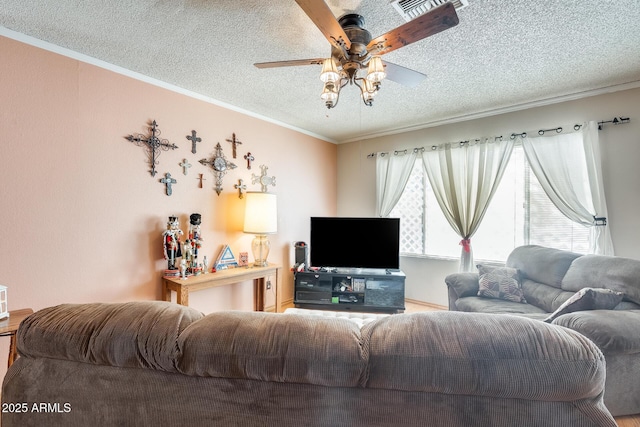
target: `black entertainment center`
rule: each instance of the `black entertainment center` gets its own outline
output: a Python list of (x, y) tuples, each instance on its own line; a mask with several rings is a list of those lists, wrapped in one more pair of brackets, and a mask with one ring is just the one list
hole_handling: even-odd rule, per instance
[[(404, 310), (404, 295), (405, 275), (399, 268), (399, 219), (385, 218), (355, 218), (311, 217), (310, 255), (311, 268), (305, 254), (303, 259), (296, 259), (296, 264), (305, 266), (295, 273), (295, 291), (294, 302), (297, 307), (339, 310), (400, 312)], [(302, 242), (297, 242), (296, 247), (301, 249), (307, 246)]]
[(405, 274), (400, 271), (391, 271), (353, 268), (355, 269), (338, 269), (326, 271), (314, 271), (296, 272), (295, 277), (295, 297), (294, 302), (298, 308), (321, 308), (335, 310), (374, 311), (396, 312), (404, 311), (404, 296)]

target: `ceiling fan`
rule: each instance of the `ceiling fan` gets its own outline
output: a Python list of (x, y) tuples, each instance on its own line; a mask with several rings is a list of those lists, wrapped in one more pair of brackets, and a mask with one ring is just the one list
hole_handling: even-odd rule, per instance
[[(321, 96), (328, 109), (337, 106), (340, 90), (349, 83), (359, 86), (364, 104), (371, 106), (384, 78), (412, 87), (421, 82), (427, 76), (416, 71), (382, 60), (380, 56), (455, 26), (459, 21), (453, 4), (448, 2), (376, 38), (372, 38), (370, 32), (364, 28), (364, 18), (357, 14), (345, 14), (337, 20), (324, 0), (295, 0), (331, 44), (331, 58), (321, 58), (255, 63), (257, 68), (268, 68), (307, 65), (323, 65), (320, 77), (324, 84)], [(366, 77), (358, 77), (358, 71), (367, 69)]]

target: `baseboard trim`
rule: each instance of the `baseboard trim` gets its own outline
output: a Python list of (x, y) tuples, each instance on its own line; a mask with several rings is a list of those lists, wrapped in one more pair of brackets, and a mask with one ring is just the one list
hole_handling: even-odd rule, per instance
[(421, 301), (407, 298), (406, 297), (405, 302), (410, 303), (416, 305), (425, 307), (425, 309), (447, 311), (448, 307), (437, 304)]

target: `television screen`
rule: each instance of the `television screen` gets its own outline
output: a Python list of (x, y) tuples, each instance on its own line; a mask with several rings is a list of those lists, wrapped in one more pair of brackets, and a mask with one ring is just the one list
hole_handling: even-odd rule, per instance
[(342, 217), (311, 217), (310, 250), (310, 265), (316, 267), (368, 268), (387, 269), (399, 269), (399, 248), (400, 220), (396, 218), (364, 218)]

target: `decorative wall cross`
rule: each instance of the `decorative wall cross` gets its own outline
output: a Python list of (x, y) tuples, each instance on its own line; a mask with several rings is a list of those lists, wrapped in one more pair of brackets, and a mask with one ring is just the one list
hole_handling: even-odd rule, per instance
[(262, 171), (261, 175), (252, 174), (252, 184), (260, 183), (262, 192), (267, 192), (267, 186), (270, 185), (275, 186), (276, 176), (270, 176), (272, 177), (267, 176), (267, 171), (268, 167), (264, 165), (260, 165), (261, 171)]
[(226, 141), (231, 143), (232, 145), (232, 158), (234, 158), (235, 159), (237, 154), (236, 149), (237, 145), (243, 144), (242, 143), (242, 142), (236, 139), (236, 136), (234, 132), (232, 135), (232, 139), (227, 139)]
[(151, 136), (147, 137), (140, 134), (135, 135), (130, 135), (125, 138), (139, 146), (143, 146), (147, 148), (151, 168), (150, 172), (153, 177), (156, 173), (155, 167), (158, 163), (157, 157), (158, 158), (160, 154), (160, 150), (165, 151), (179, 148), (174, 144), (170, 144), (168, 140), (158, 138), (161, 133), (157, 126), (157, 122), (153, 120), (149, 129), (151, 132)]
[(167, 172), (165, 175), (165, 178), (160, 179), (160, 182), (166, 185), (166, 192), (167, 196), (171, 196), (172, 194), (172, 184), (176, 184), (177, 180), (171, 177), (171, 174)]
[(243, 198), (247, 188), (245, 184), (244, 183), (243, 179), (239, 179), (238, 182), (238, 184), (235, 184), (234, 187), (238, 190), (239, 194), (239, 198), (241, 199)]
[(186, 175), (188, 174), (188, 168), (191, 168), (192, 166), (188, 161), (187, 159), (183, 159), (183, 162), (178, 165), (183, 168), (183, 174)]
[(198, 178), (196, 179), (199, 179), (199, 188), (203, 188), (203, 181), (207, 179), (205, 178), (204, 178), (202, 173), (200, 173)]
[(251, 164), (255, 159), (253, 155), (249, 152), (244, 156), (244, 158), (247, 162), (247, 169), (250, 170), (251, 168)]
[(194, 154), (196, 154), (196, 145), (197, 143), (202, 141), (202, 139), (201, 138), (196, 136), (196, 131), (194, 130), (192, 130), (192, 132), (191, 136), (186, 136), (186, 139), (190, 140), (192, 143), (192, 147), (191, 152)]
[(236, 165), (228, 161), (227, 160), (222, 151), (221, 145), (217, 142), (215, 153), (211, 159), (202, 159), (198, 161), (204, 165), (209, 165), (213, 170), (214, 175), (216, 179), (216, 183), (214, 187), (217, 194), (220, 195), (222, 188), (222, 180), (225, 174), (230, 170), (236, 168)]

